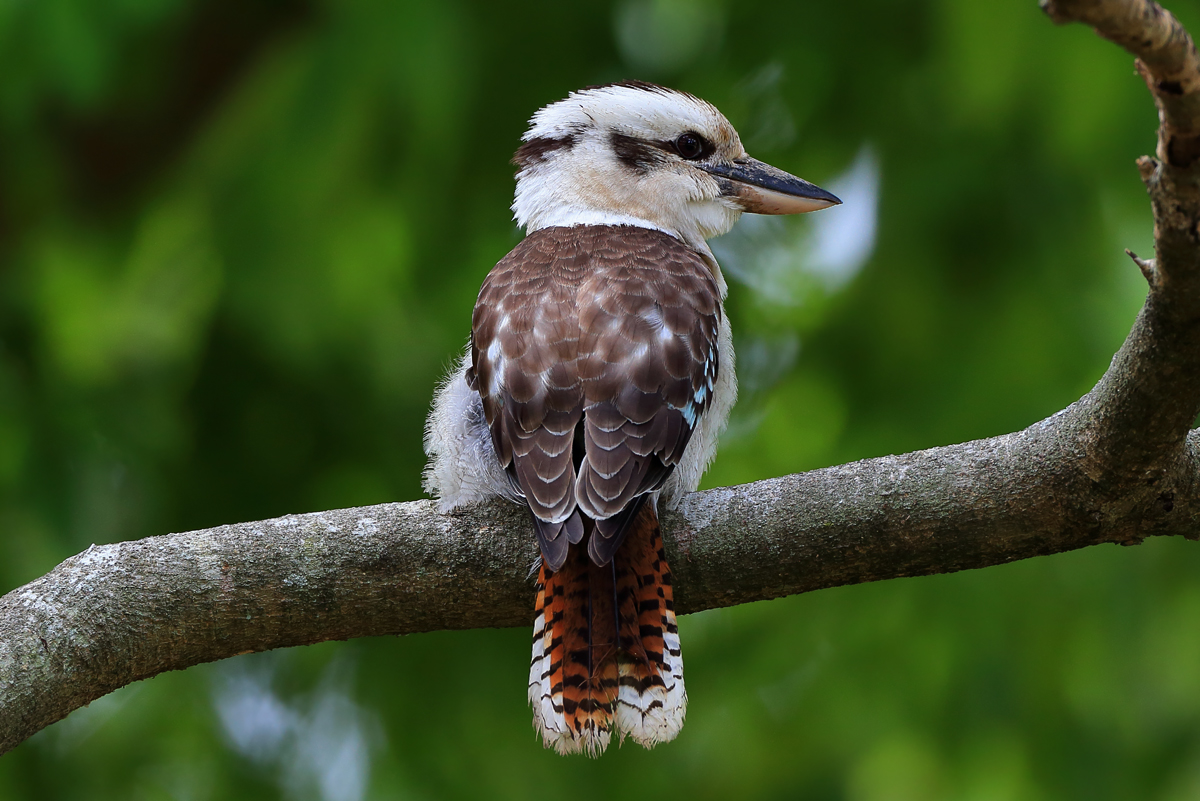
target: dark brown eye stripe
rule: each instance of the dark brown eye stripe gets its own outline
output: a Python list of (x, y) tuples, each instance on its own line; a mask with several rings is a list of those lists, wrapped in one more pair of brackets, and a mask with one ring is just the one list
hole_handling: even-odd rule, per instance
[(646, 174), (652, 166), (664, 162), (666, 158), (663, 151), (674, 152), (672, 143), (666, 143), (669, 147), (664, 147), (662, 142), (646, 140), (624, 134), (613, 129), (609, 134), (610, 143), (616, 156), (621, 163), (635, 173)]
[(525, 170), (536, 164), (545, 161), (553, 154), (559, 151), (567, 151), (574, 147), (580, 136), (581, 131), (573, 131), (561, 137), (539, 137), (523, 142), (513, 157), (511, 161), (520, 170)]
[[(612, 129), (609, 134), (610, 143), (619, 161), (632, 171), (644, 175), (652, 166), (662, 163), (666, 160), (664, 154), (668, 153), (693, 161), (706, 158), (716, 151), (714, 145), (701, 135), (689, 131), (675, 140), (647, 140), (628, 135)], [(680, 141), (686, 137), (695, 138), (698, 151), (682, 152), (680, 146)]]

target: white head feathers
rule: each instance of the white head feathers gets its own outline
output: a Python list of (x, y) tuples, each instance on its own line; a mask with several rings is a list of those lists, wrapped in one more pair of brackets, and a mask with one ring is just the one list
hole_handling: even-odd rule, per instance
[[(588, 224), (631, 224), (667, 231), (702, 252), (707, 252), (706, 239), (729, 231), (744, 209), (718, 178), (699, 167), (698, 160), (730, 162), (745, 155), (736, 131), (714, 106), (689, 94), (638, 81), (580, 90), (534, 114), (513, 161), (519, 167), (513, 209), (517, 223), (531, 231), (546, 227)], [(696, 140), (704, 150), (698, 156), (686, 149)]]

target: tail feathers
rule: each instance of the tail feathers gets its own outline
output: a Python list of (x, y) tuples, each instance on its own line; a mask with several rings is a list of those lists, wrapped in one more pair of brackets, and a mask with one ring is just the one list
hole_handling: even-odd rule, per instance
[(549, 571), (544, 564), (539, 571), (528, 697), (534, 708), (534, 723), (546, 746), (562, 754), (583, 752), (596, 757), (605, 750), (614, 732), (647, 747), (675, 738), (682, 725), (686, 707), (678, 633), (674, 614), (670, 575), (662, 548), (661, 535), (653, 505), (647, 504), (630, 530), (627, 540), (610, 565), (599, 567), (590, 561), (584, 547), (573, 547), (560, 571)]
[(561, 622), (562, 616), (553, 617), (552, 605), (547, 599), (554, 594), (554, 586), (547, 587), (545, 577), (546, 569), (543, 564), (538, 575), (533, 639), (528, 694), (529, 700), (535, 711), (535, 726), (547, 744), (565, 735), (569, 735), (565, 724), (561, 693), (551, 693), (551, 662), (550, 655), (555, 649), (553, 627)]
[(563, 754), (583, 752), (596, 757), (605, 750), (611, 737), (613, 716), (617, 695), (618, 678), (612, 593), (604, 591), (602, 576), (611, 572), (608, 568), (597, 568), (588, 561), (582, 549), (576, 548), (570, 553), (561, 570), (551, 573), (544, 565), (540, 571), (529, 693), (535, 712), (535, 724), (546, 745)]
[(681, 652), (674, 607), (670, 572), (666, 560), (657, 519), (653, 516), (636, 541), (641, 547), (629, 549), (629, 567), (618, 579), (618, 595), (622, 600), (622, 653), (617, 710), (617, 729), (645, 748), (672, 740), (681, 730), (686, 712), (686, 699)]

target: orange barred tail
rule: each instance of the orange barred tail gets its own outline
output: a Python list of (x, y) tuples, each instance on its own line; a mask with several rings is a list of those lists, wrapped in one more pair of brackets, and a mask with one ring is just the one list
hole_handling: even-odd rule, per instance
[(647, 748), (674, 738), (681, 729), (686, 709), (686, 696), (669, 569), (666, 562), (657, 515), (652, 504), (645, 504), (610, 564), (599, 568), (588, 559), (586, 541), (572, 546), (564, 566), (554, 573), (541, 566), (538, 579), (529, 691), (536, 727), (547, 746), (563, 754), (583, 752), (596, 757), (605, 750), (614, 731), (622, 740), (626, 735)]
[(596, 757), (609, 743), (618, 691), (618, 679), (612, 594), (611, 567), (599, 568), (589, 562), (585, 548), (573, 545), (565, 563), (559, 571), (551, 573), (543, 565), (539, 573), (537, 607), (530, 678), (530, 699), (535, 707), (535, 725), (542, 734), (545, 744), (563, 754), (583, 751)]

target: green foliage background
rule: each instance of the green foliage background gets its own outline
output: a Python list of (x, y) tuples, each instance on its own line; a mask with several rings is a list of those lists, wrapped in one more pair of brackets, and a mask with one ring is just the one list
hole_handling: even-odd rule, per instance
[[(843, 171), (867, 145), (882, 165), (878, 236), (872, 258), (850, 284), (781, 300), (734, 282), (729, 306), (740, 344), (779, 343), (799, 354), (747, 393), (706, 486), (736, 483), (862, 458), (999, 434), (1027, 426), (1078, 398), (1102, 373), (1139, 309), (1145, 286), (1121, 248), (1151, 253), (1151, 217), (1132, 161), (1154, 148), (1155, 111), (1127, 56), (1082, 28), (1055, 29), (1032, 2), (625, 0), (619, 3), (345, 0), (58, 0), (0, 3), (0, 592), (22, 585), (88, 545), (307, 511), (420, 497), (422, 421), (436, 380), (464, 343), (481, 277), (521, 236), (510, 220), (511, 154), (531, 112), (583, 85), (636, 76), (693, 91), (726, 111), (755, 155), (821, 184)], [(595, 762), (546, 754), (535, 740), (524, 699), (529, 634), (523, 629), (380, 638), (244, 657), (146, 681), (98, 701), (0, 759), (0, 799), (495, 798), (636, 796), (871, 801), (1200, 798), (1200, 548), (1167, 540), (1128, 550), (1110, 546), (970, 573), (844, 588), (683, 618), (691, 714), (679, 740), (650, 752), (628, 745)], [(230, 698), (258, 699), (249, 721), (284, 721), (274, 732), (227, 724)], [(1197, 5), (1177, 2), (1175, 13), (1200, 32)]]

